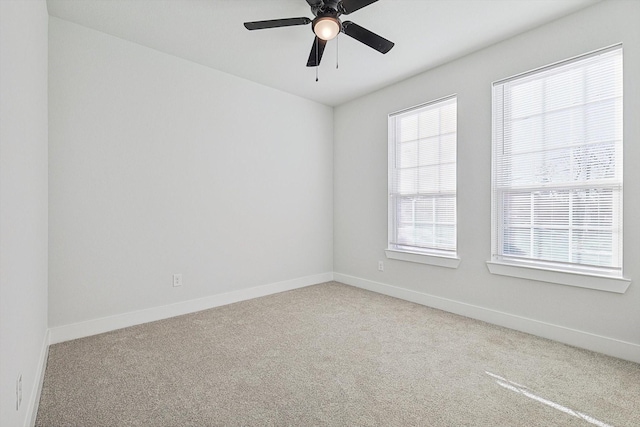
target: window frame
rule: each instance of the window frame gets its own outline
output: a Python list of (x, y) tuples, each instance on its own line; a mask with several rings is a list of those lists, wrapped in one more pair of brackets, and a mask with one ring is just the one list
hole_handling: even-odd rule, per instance
[[(404, 261), (451, 268), (457, 268), (460, 262), (457, 251), (458, 242), (457, 225), (457, 135), (458, 131), (457, 122), (457, 93), (388, 114), (388, 166), (387, 170), (388, 180), (388, 237), (385, 252), (387, 258)], [(456, 127), (455, 132), (455, 176), (456, 184), (453, 191), (453, 195), (455, 203), (454, 225), (454, 250), (450, 251), (433, 247), (429, 248), (425, 247), (412, 249), (409, 245), (404, 245), (394, 242), (398, 225), (394, 211), (395, 207), (394, 200), (399, 194), (394, 193), (394, 178), (396, 157), (397, 135), (397, 128), (394, 120), (399, 116), (413, 112), (417, 115), (432, 108), (437, 108), (437, 104), (445, 104), (453, 100), (455, 104)], [(433, 227), (438, 227), (437, 222), (434, 217)], [(437, 137), (442, 138), (443, 133), (438, 133)]]
[[(504, 142), (500, 133), (505, 128), (503, 123), (501, 128), (497, 123), (503, 119), (497, 115), (502, 114), (504, 105), (498, 106), (496, 99), (497, 87), (501, 88), (506, 83), (531, 77), (567, 65), (576, 63), (603, 54), (619, 50), (622, 56), (622, 44), (618, 44), (577, 56), (497, 81), (492, 83), (492, 167), (491, 190), (491, 258), (487, 263), (490, 272), (494, 274), (516, 277), (553, 283), (619, 293), (624, 293), (630, 284), (630, 280), (623, 277), (623, 271), (622, 254), (620, 254), (620, 271), (613, 267), (593, 267), (576, 263), (560, 263), (546, 262), (542, 260), (522, 259), (506, 256), (501, 250), (504, 234), (502, 211), (498, 194), (509, 190), (498, 189), (497, 179), (499, 174), (496, 153), (502, 146)], [(619, 197), (622, 198), (622, 172), (624, 160), (621, 152), (620, 189)], [(622, 220), (622, 202), (618, 203), (620, 220)], [(570, 187), (569, 191), (574, 191), (580, 184)], [(622, 233), (620, 233), (620, 249), (622, 252)], [(624, 104), (624, 88), (621, 96)], [(544, 191), (543, 184), (538, 189)], [(625, 146), (622, 142), (620, 150)]]

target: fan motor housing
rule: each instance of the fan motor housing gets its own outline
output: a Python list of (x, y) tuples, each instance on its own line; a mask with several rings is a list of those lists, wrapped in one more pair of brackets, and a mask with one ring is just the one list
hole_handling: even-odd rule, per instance
[(324, 11), (332, 10), (336, 12), (339, 12), (339, 4), (342, 1), (338, 0), (325, 0), (322, 9)]
[(324, 2), (320, 2), (319, 4), (311, 6), (312, 13), (318, 17), (322, 15), (328, 14), (332, 14), (336, 17), (342, 14), (341, 5), (341, 0), (325, 0)]

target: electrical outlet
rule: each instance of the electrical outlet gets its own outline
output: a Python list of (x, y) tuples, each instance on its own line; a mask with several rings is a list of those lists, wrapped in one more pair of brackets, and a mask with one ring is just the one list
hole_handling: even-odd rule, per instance
[(379, 271), (383, 272), (384, 270), (384, 265), (383, 261), (379, 261), (378, 264), (378, 271)]
[(176, 287), (181, 287), (183, 284), (182, 274), (174, 274), (173, 277), (173, 286)]
[(19, 410), (21, 405), (22, 399), (22, 376), (20, 373), (16, 381), (16, 410)]

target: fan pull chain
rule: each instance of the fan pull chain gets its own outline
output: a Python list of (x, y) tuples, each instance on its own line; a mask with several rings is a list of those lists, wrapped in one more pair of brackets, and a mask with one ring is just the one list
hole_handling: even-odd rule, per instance
[(339, 69), (339, 32), (338, 35), (336, 37), (336, 69)]
[(320, 81), (319, 80), (318, 71), (319, 67), (318, 56), (319, 45), (318, 38), (317, 36), (315, 39), (315, 44), (316, 50), (315, 48), (316, 54), (316, 82)]

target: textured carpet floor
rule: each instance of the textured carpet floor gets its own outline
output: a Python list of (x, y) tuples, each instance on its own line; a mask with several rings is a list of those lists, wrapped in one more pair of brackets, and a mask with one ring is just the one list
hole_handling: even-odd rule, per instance
[(426, 307), (331, 282), (51, 346), (36, 425), (43, 426), (362, 426), (640, 426), (640, 365), (590, 352)]

